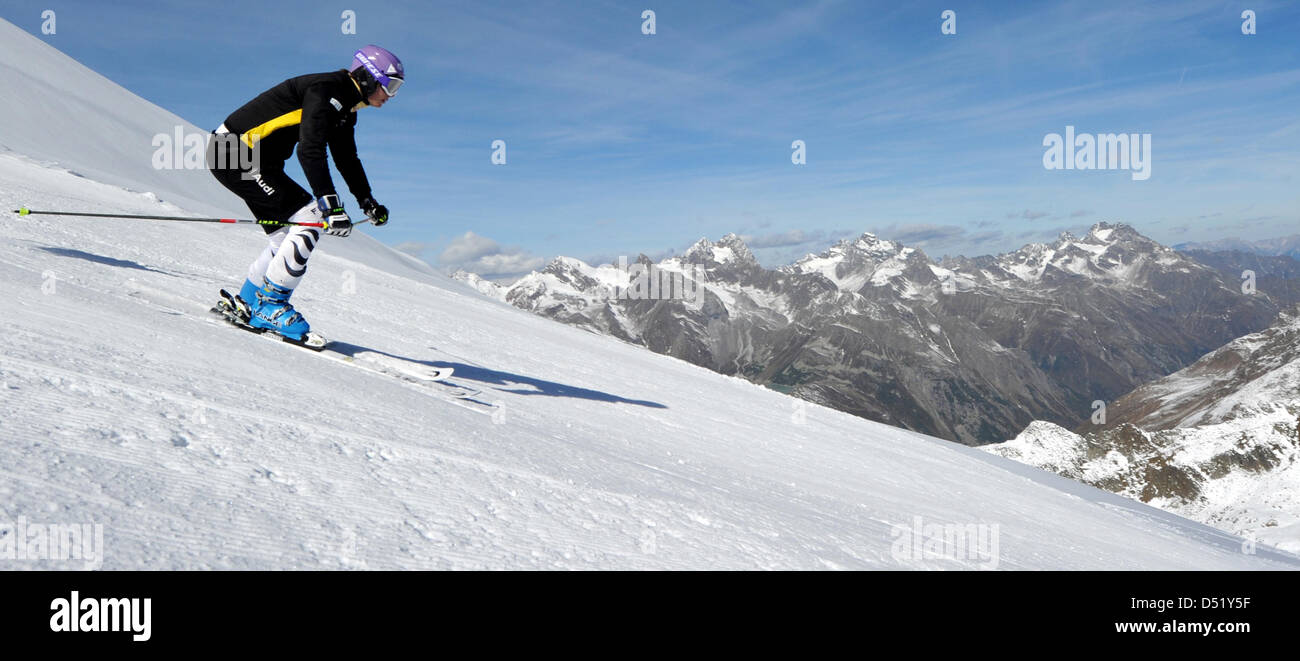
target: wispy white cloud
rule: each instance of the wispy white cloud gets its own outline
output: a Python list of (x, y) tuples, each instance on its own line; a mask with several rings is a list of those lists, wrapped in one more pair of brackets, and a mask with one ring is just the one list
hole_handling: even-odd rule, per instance
[(454, 239), (443, 249), (438, 258), (438, 264), (452, 270), (464, 270), (491, 279), (521, 275), (540, 268), (545, 265), (545, 260), (517, 247), (506, 247), (493, 240), (470, 231)]

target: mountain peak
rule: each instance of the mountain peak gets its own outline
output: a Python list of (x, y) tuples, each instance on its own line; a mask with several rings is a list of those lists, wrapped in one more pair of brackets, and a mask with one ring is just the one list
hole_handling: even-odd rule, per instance
[(757, 265), (757, 261), (743, 239), (735, 233), (728, 233), (716, 242), (711, 242), (706, 238), (701, 238), (687, 250), (684, 256), (687, 262), (708, 264), (709, 263), (725, 264), (734, 263), (749, 265)]
[(884, 286), (894, 277), (902, 274), (905, 269), (918, 263), (928, 264), (929, 260), (921, 252), (896, 241), (879, 239), (874, 233), (866, 232), (854, 239), (843, 239), (818, 255), (811, 253), (781, 270), (788, 272), (819, 273), (841, 290), (856, 291), (869, 282), (878, 286)]
[(735, 252), (738, 257), (744, 261), (754, 261), (754, 257), (744, 240), (738, 235), (734, 233), (728, 233), (719, 240), (716, 245), (730, 248)]
[(903, 244), (890, 240), (882, 239), (872, 232), (865, 232), (851, 242), (847, 240), (841, 242), (859, 250), (878, 251), (883, 249), (892, 252), (896, 252)]
[(590, 268), (586, 263), (576, 258), (564, 256), (557, 256), (542, 269), (542, 273), (550, 273), (556, 275), (562, 275), (575, 272), (579, 273)]
[(1141, 234), (1129, 224), (1123, 223), (1110, 223), (1102, 221), (1095, 224), (1091, 227), (1085, 239), (1093, 240), (1104, 243), (1113, 243), (1121, 241), (1132, 241), (1136, 240), (1155, 244), (1155, 242)]
[(1069, 232), (1062, 232), (1056, 241), (1050, 244), (1038, 243), (1027, 244), (1015, 251), (998, 256), (996, 260), (1003, 270), (1026, 282), (1036, 282), (1047, 276), (1054, 278), (1064, 274), (1140, 283), (1151, 270), (1185, 270), (1197, 268), (1195, 264), (1178, 256), (1173, 250), (1143, 235), (1126, 223), (1097, 222), (1084, 237), (1077, 237)]

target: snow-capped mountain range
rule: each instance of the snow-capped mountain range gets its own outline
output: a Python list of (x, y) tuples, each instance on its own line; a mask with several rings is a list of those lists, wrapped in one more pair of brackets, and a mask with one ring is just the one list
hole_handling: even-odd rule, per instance
[(1179, 251), (1190, 252), (1240, 252), (1263, 256), (1287, 256), (1300, 260), (1300, 233), (1288, 236), (1261, 240), (1249, 240), (1234, 238), (1205, 242), (1190, 242), (1177, 244), (1173, 247)]
[[(247, 262), (265, 243), (260, 229), (237, 226), (8, 215), (0, 221), (0, 274), (7, 311), (0, 320), (0, 569), (81, 569), (88, 563), (9, 558), (17, 523), (102, 525), (104, 569), (255, 569), (566, 568), (597, 569), (916, 568), (1087, 569), (1298, 569), (1300, 557), (1266, 547), (1248, 553), (1239, 537), (1010, 460), (841, 413), (490, 301), (358, 231), (350, 239), (323, 238), (294, 301), (318, 330), (360, 352), (423, 365), (454, 366), (460, 382), (480, 389), (499, 414), (458, 406), (415, 382), (374, 373), (213, 322), (206, 313), (218, 288), (239, 283)], [(38, 159), (17, 151), (29, 127), (4, 113), (0, 125), (0, 209), (43, 203), (62, 209), (108, 213), (237, 212), (240, 204), (209, 178), (175, 179), (150, 167), (149, 158), (123, 158), (53, 136)], [(61, 126), (78, 118), (44, 96), (71, 93), (114, 110), (103, 130), (125, 145), (167, 130), (174, 117), (84, 68), (9, 23), (0, 20), (0, 54), (22, 50), (26, 68), (50, 72), (25, 100)], [(995, 556), (906, 557), (896, 552), (897, 532), (919, 518), (929, 525), (998, 525), (1000, 542)], [(770, 273), (764, 277), (837, 297), (833, 284)], [(0, 66), (0, 84), (15, 90), (17, 72)], [(86, 174), (109, 169), (118, 182), (97, 181)]]
[(1241, 337), (1210, 353), (1183, 370), (1135, 389), (1108, 408), (1105, 424), (1087, 424), (1077, 434), (1047, 422), (1034, 422), (1012, 441), (982, 448), (1224, 529), (1296, 551), (1300, 550), (1300, 306), (1285, 311), (1264, 331)]
[(701, 307), (680, 300), (622, 298), (616, 295), (633, 275), (612, 265), (592, 266), (564, 257), (506, 287), (466, 274), (457, 275), (479, 291), (535, 313), (638, 344), (728, 374), (735, 374), (846, 412), (970, 444), (1001, 442), (1040, 418), (1073, 428), (1088, 418), (1094, 400), (1112, 401), (1140, 384), (1171, 373), (1232, 338), (1266, 327), (1282, 304), (1265, 292), (1245, 296), (1238, 282), (1119, 223), (1098, 223), (1082, 238), (1065, 233), (1052, 243), (1032, 244), (1003, 255), (933, 261), (920, 250), (867, 233), (774, 270), (761, 267), (739, 237), (731, 234), (714, 243), (702, 239), (682, 255), (653, 264), (642, 256), (636, 263), (668, 272), (699, 276), (706, 293)]

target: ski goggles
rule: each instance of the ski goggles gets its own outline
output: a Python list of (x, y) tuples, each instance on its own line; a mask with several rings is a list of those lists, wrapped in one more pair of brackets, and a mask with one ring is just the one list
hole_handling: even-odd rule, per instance
[(363, 51), (359, 50), (354, 54), (354, 59), (367, 69), (367, 70), (389, 97), (395, 96), (398, 90), (404, 82), (402, 78), (395, 76), (391, 76), (380, 71), (365, 55)]
[(381, 83), (381, 88), (391, 97), (395, 95), (404, 82), (403, 79), (395, 77), (388, 77), (388, 83)]

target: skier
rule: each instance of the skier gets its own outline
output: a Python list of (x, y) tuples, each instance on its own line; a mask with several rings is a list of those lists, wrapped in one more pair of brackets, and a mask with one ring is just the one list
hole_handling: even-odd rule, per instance
[[(327, 234), (346, 238), (353, 225), (334, 187), (326, 159), (327, 148), (357, 203), (376, 227), (388, 222), (388, 209), (375, 201), (358, 155), (354, 135), (358, 109), (367, 106), (382, 107), (404, 82), (403, 63), (390, 52), (370, 44), (355, 52), (349, 69), (299, 76), (283, 81), (234, 111), (216, 131), (208, 152), (208, 167), (219, 182), (243, 199), (258, 220), (324, 223)], [(318, 228), (299, 226), (265, 226), (269, 244), (249, 266), (247, 278), (236, 298), (223, 291), (226, 307), (244, 323), (256, 329), (266, 329), (296, 342), (309, 342), (310, 325), (288, 301), (304, 275), (309, 257), (321, 236)], [(284, 173), (284, 165), (297, 144), (298, 157), (311, 190), (310, 194)]]

